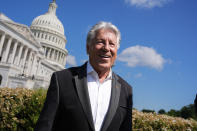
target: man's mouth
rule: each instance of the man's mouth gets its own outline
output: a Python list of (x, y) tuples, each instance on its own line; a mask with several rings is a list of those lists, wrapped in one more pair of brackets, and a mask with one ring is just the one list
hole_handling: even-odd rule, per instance
[(98, 55), (102, 58), (110, 58), (110, 56), (108, 55)]

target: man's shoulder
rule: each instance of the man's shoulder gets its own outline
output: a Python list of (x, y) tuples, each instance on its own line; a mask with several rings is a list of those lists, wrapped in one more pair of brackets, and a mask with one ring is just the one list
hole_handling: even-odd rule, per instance
[(119, 75), (115, 73), (114, 72), (115, 76), (119, 79), (117, 81), (124, 87), (131, 88), (132, 90), (132, 86), (125, 80)]
[(80, 65), (82, 66), (70, 67), (66, 69), (62, 69), (64, 70), (54, 72), (55, 74), (60, 75), (72, 75), (72, 76), (76, 75), (82, 70), (84, 70), (84, 66), (86, 65)]
[(129, 85), (127, 81), (125, 80), (119, 75), (113, 72), (116, 77), (117, 77), (119, 82), (122, 83), (128, 84)]
[(71, 67), (69, 68), (58, 71), (54, 72), (54, 74), (60, 75), (64, 75), (67, 74), (65, 75), (71, 74), (75, 74), (75, 71), (76, 73), (79, 67)]

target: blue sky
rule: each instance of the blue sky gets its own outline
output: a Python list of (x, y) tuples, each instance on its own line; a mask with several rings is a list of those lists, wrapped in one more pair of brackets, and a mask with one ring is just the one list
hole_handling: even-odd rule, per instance
[[(178, 110), (184, 106), (193, 103), (195, 95), (197, 92), (197, 11), (197, 0), (112, 0), (60, 0), (56, 0), (58, 7), (56, 14), (63, 24), (65, 29), (65, 34), (67, 38), (66, 48), (69, 52), (69, 61), (66, 67), (81, 65), (89, 57), (86, 55), (85, 42), (87, 33), (91, 26), (100, 21), (109, 21), (116, 25), (120, 29), (122, 37), (120, 48), (118, 51), (118, 57), (113, 70), (127, 81), (133, 86), (133, 91), (134, 107), (140, 110), (145, 108), (155, 110), (164, 109), (167, 111), (174, 109)], [(0, 6), (0, 11), (16, 22), (30, 26), (34, 18), (47, 12), (49, 3), (53, 0), (22, 0), (18, 1), (14, 0), (2, 0)]]

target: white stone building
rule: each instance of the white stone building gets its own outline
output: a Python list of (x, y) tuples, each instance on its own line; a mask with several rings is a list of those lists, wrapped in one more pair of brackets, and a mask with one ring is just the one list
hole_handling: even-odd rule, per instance
[(64, 29), (63, 25), (57, 17), (56, 14), (56, 10), (57, 6), (55, 0), (54, 1), (50, 3), (48, 12), (35, 18), (32, 23), (30, 27), (15, 22), (6, 16), (2, 13), (0, 13), (0, 87), (8, 87), (13, 88), (17, 87), (36, 88), (42, 87), (47, 88), (49, 84), (52, 73), (55, 71), (61, 70), (65, 68), (66, 60), (66, 56), (69, 54), (65, 48), (66, 42), (66, 38), (64, 34)]

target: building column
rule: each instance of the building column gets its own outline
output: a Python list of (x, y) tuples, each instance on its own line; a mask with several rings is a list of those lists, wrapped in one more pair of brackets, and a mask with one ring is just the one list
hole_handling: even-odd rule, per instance
[(41, 58), (38, 58), (38, 67), (36, 73), (38, 76), (39, 74), (37, 73), (41, 72), (38, 70), (42, 70), (40, 69), (41, 65)]
[(17, 65), (21, 64), (20, 63), (22, 52), (24, 46), (21, 44), (19, 51), (18, 58), (18, 60), (16, 64)]
[(34, 53), (34, 57), (33, 62), (31, 68), (30, 74), (35, 75), (35, 69), (36, 67), (35, 66), (37, 59), (36, 53)]
[(39, 35), (39, 39), (41, 39), (42, 33), (40, 31)]
[(62, 66), (63, 65), (63, 61), (64, 55), (62, 52), (61, 61)]
[(11, 36), (8, 41), (7, 46), (5, 52), (5, 54), (2, 59), (2, 62), (7, 62), (8, 56), (9, 53), (12, 40)]
[(61, 63), (63, 66), (64, 57), (64, 53), (62, 53), (61, 59)]
[(49, 58), (49, 60), (51, 60), (53, 56), (53, 49), (51, 47)]
[(58, 62), (57, 61), (57, 58), (58, 52), (59, 51), (55, 50), (54, 57), (54, 61)]
[(31, 68), (32, 62), (31, 64), (32, 54), (33, 53), (30, 49), (29, 54), (29, 56), (27, 66), (27, 72), (26, 72), (29, 76), (30, 74)]
[(60, 65), (60, 60), (61, 56), (60, 58), (61, 55), (61, 51), (59, 51), (58, 56), (58, 62)]
[(44, 50), (44, 55), (46, 59), (47, 56), (47, 47), (43, 46)]
[(57, 54), (57, 58), (56, 60), (59, 64), (60, 53), (62, 52), (58, 51)]
[(10, 63), (13, 64), (16, 52), (17, 46), (18, 46), (18, 42), (17, 41), (14, 43), (13, 52), (11, 58)]
[(46, 40), (49, 41), (49, 34), (46, 34), (47, 36)]
[(60, 56), (60, 60), (59, 61), (62, 66), (62, 62), (63, 58), (62, 60), (63, 53), (61, 52)]
[(1, 54), (3, 46), (5, 39), (6, 34), (4, 33), (1, 38), (0, 45), (0, 56), (1, 58)]
[(64, 54), (62, 52), (61, 63), (63, 65), (64, 58)]
[(51, 48), (49, 48), (47, 54), (47, 59), (51, 58), (50, 57), (51, 52)]
[(36, 32), (35, 37), (38, 37), (38, 32)]
[(65, 54), (64, 59), (63, 66), (65, 66), (66, 62), (66, 56)]
[(24, 54), (23, 62), (22, 63), (22, 67), (26, 66), (25, 65), (27, 55), (28, 49), (28, 47), (26, 47)]
[(51, 59), (52, 58), (51, 60), (54, 60), (55, 58), (55, 50), (53, 49), (52, 55)]
[(63, 53), (61, 53), (60, 60), (60, 64), (63, 65)]

